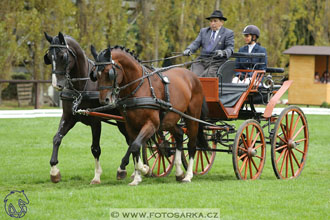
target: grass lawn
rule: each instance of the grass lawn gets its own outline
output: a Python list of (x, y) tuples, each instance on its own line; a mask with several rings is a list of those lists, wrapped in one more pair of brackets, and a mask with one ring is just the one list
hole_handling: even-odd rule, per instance
[[(207, 175), (194, 177), (191, 184), (176, 183), (173, 170), (170, 176), (163, 178), (144, 178), (142, 183), (136, 187), (127, 186), (131, 179), (116, 181), (116, 170), (126, 149), (125, 141), (116, 128), (103, 123), (103, 131), (101, 141), (102, 152), (101, 161), (103, 172), (100, 185), (89, 185), (90, 181), (94, 175), (94, 160), (90, 151), (91, 139), (90, 128), (79, 123), (63, 140), (59, 153), (59, 163), (58, 167), (61, 171), (62, 181), (57, 184), (51, 183), (49, 177), (50, 166), (49, 162), (52, 150), (52, 139), (58, 127), (59, 118), (17, 119), (0, 119), (0, 198), (4, 199), (11, 190), (24, 190), (30, 202), (27, 206), (28, 210), (23, 219), (109, 219), (109, 208), (219, 208), (221, 213), (221, 219), (329, 219), (330, 214), (330, 143), (329, 126), (330, 116), (323, 116), (307, 115), (310, 139), (309, 150), (306, 165), (300, 177), (293, 180), (277, 180), (271, 167), (270, 146), (267, 146), (267, 157), (265, 167), (259, 180), (251, 181), (240, 181), (236, 179), (233, 169), (231, 155), (226, 153), (217, 153), (212, 169)], [(0, 219), (12, 219), (5, 213), (3, 203), (0, 209)], [(132, 161), (128, 167), (128, 174), (132, 174), (133, 168)]]

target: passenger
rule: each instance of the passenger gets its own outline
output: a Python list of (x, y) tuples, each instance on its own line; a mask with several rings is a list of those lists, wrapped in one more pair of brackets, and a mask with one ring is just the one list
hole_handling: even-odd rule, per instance
[[(249, 53), (265, 53), (266, 57), (250, 58), (236, 58), (235, 69), (248, 69), (265, 70), (267, 67), (267, 56), (266, 49), (260, 45), (257, 41), (260, 35), (260, 31), (258, 27), (254, 25), (249, 25), (244, 28), (244, 29), (242, 33), (244, 36), (244, 40), (246, 45), (240, 48), (238, 52)], [(253, 73), (254, 72), (247, 72), (249, 73), (241, 72), (243, 73), (238, 72), (235, 77), (234, 77), (232, 82), (235, 83), (246, 83), (248, 84)], [(244, 81), (244, 79), (246, 74), (248, 74), (248, 75)]]
[(183, 55), (185, 56), (189, 56), (196, 51), (202, 46), (201, 54), (196, 60), (205, 58), (215, 56), (214, 59), (208, 59), (192, 64), (191, 69), (196, 74), (200, 77), (215, 77), (218, 69), (232, 54), (234, 50), (234, 32), (222, 26), (227, 19), (220, 10), (215, 10), (210, 16), (206, 18), (210, 21), (210, 26), (200, 30), (199, 34), (195, 40), (184, 50)]
[(320, 77), (318, 72), (315, 72), (314, 79), (314, 83), (320, 83)]

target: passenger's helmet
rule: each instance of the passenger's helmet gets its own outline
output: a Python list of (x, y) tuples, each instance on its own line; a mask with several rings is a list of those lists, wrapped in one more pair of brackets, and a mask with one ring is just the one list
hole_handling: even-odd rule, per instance
[(258, 39), (260, 35), (260, 31), (258, 27), (254, 25), (249, 25), (245, 27), (242, 34), (247, 34), (256, 35)]

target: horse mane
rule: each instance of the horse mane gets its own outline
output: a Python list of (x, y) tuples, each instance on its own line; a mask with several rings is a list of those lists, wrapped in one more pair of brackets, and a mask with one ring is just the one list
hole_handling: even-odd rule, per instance
[(113, 49), (119, 49), (124, 52), (130, 55), (139, 63), (141, 63), (141, 61), (135, 53), (135, 51), (134, 50), (130, 50), (130, 49), (123, 47), (125, 46), (116, 45), (115, 46), (111, 48), (111, 52)]

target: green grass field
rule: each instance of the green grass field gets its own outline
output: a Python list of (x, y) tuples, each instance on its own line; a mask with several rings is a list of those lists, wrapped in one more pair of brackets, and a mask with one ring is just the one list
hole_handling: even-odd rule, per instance
[[(226, 153), (218, 153), (211, 171), (207, 175), (194, 177), (192, 183), (186, 184), (176, 183), (173, 170), (170, 176), (163, 178), (144, 178), (142, 183), (136, 187), (128, 186), (129, 178), (123, 181), (116, 181), (116, 170), (126, 149), (123, 138), (115, 127), (103, 123), (103, 131), (101, 141), (102, 152), (101, 161), (103, 172), (100, 185), (89, 185), (94, 173), (94, 160), (90, 151), (91, 137), (90, 128), (78, 123), (63, 140), (59, 153), (59, 163), (58, 167), (61, 171), (62, 181), (57, 184), (51, 183), (49, 177), (50, 166), (49, 162), (52, 150), (52, 139), (57, 129), (60, 118), (17, 119), (0, 119), (0, 197), (2, 201), (11, 190), (24, 190), (30, 201), (27, 212), (23, 219), (109, 219), (109, 208), (219, 208), (221, 213), (221, 219), (330, 219), (330, 143), (329, 126), (330, 116), (308, 116), (310, 139), (309, 150), (306, 165), (300, 177), (294, 180), (277, 180), (271, 167), (270, 146), (267, 146), (267, 155), (266, 164), (260, 179), (253, 181), (237, 181), (232, 166), (231, 155)], [(3, 202), (0, 208), (0, 219), (12, 219), (6, 215)], [(128, 167), (128, 174), (132, 174), (133, 168), (132, 161)]]

